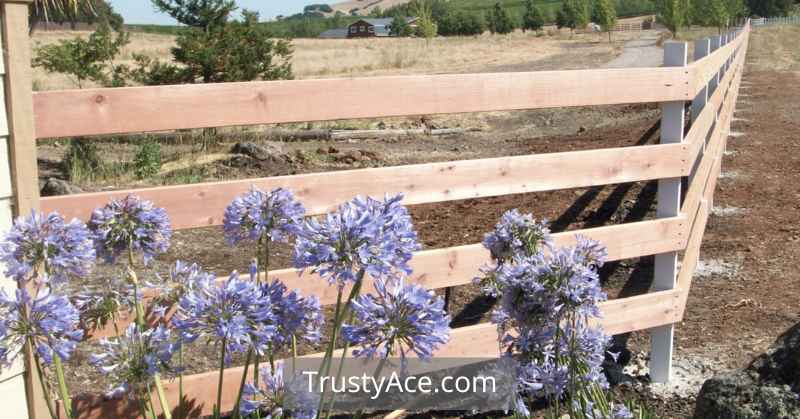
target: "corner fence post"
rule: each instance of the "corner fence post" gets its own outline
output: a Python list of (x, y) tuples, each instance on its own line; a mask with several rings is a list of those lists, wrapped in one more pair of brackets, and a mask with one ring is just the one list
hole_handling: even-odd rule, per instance
[[(0, 145), (0, 230), (5, 231), (11, 226), (13, 215), (26, 214), (39, 206), (38, 174), (34, 128), (31, 62), (28, 22), (29, 7), (33, 0), (0, 0), (0, 20), (2, 24), (3, 70), (2, 99)], [(4, 409), (5, 417), (43, 419), (50, 417), (40, 382), (34, 372), (33, 349), (26, 345), (25, 354), (16, 376), (8, 378), (4, 375), (0, 390), (0, 404)], [(2, 278), (3, 285), (12, 289), (17, 285), (6, 278)]]
[[(650, 375), (653, 382), (666, 382), (670, 380), (673, 343), (674, 325), (665, 325), (650, 330), (651, 340)], [(661, 144), (674, 143), (679, 143), (683, 141), (685, 110), (685, 101), (662, 102), (661, 136), (660, 140)], [(680, 178), (658, 180), (657, 205), (657, 218), (678, 216), (680, 211), (681, 183)], [(677, 251), (655, 255), (653, 291), (658, 291), (674, 289), (677, 275)], [(687, 63), (687, 44), (680, 42), (669, 42), (664, 45), (664, 66), (671, 67), (685, 67)]]

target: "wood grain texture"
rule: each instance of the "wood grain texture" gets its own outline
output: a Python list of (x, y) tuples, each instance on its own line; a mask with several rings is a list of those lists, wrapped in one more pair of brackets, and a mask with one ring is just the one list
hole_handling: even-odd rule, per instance
[[(675, 322), (680, 318), (680, 313), (676, 312), (676, 301), (680, 296), (678, 290), (669, 290), (601, 303), (602, 319), (598, 321), (607, 333), (615, 334), (661, 326)], [(436, 357), (465, 358), (491, 357), (499, 355), (496, 327), (488, 322), (476, 325), (453, 329), (450, 342), (436, 353)], [(135, 417), (137, 410), (136, 403), (126, 400), (106, 400), (100, 395), (82, 395), (73, 400), (74, 411), (79, 412), (79, 419), (95, 419), (113, 417)], [(184, 391), (193, 416), (206, 415), (211, 413), (212, 404), (216, 397), (218, 373), (214, 371), (184, 377)], [(241, 367), (225, 369), (224, 382), (230, 384), (224, 387), (222, 402), (225, 410), (230, 410), (235, 402), (238, 385), (243, 371)], [(178, 399), (177, 382), (167, 382), (164, 387), (171, 406), (176, 406)], [(308, 357), (318, 357), (322, 354), (313, 354)]]
[(229, 83), (37, 92), (34, 97), (37, 137), (42, 138), (157, 131), (181, 129), (362, 118), (599, 105), (658, 102), (691, 98), (689, 90), (690, 76), (687, 71), (665, 68), (634, 68), (506, 73), (394, 76), (361, 78)]
[(291, 189), (305, 206), (309, 215), (317, 215), (333, 210), (338, 205), (358, 195), (382, 197), (386, 194), (404, 193), (406, 205), (611, 184), (688, 175), (688, 145), (682, 144), (655, 145), (448, 162), (309, 174), (256, 179), (83, 194), (43, 198), (40, 203), (44, 211), (57, 211), (67, 219), (76, 218), (87, 220), (93, 209), (104, 205), (111, 199), (134, 194), (166, 209), (174, 229), (194, 228), (221, 224), (225, 207), (237, 196), (256, 186), (264, 190), (280, 187)]
[[(627, 259), (671, 251), (682, 250), (685, 246), (685, 238), (688, 231), (688, 222), (684, 216), (674, 217), (558, 233), (553, 235), (554, 243), (559, 246), (574, 246), (576, 235), (581, 235), (606, 244), (610, 261)], [(408, 281), (420, 284), (428, 289), (437, 289), (473, 283), (472, 279), (479, 275), (481, 266), (491, 261), (488, 251), (480, 243), (476, 244), (416, 252), (410, 263), (413, 272)], [(297, 290), (304, 295), (314, 295), (320, 298), (321, 305), (335, 304), (337, 291), (336, 287), (330, 285), (316, 274), (308, 273), (301, 275), (294, 269), (269, 271), (268, 278), (282, 281), (290, 289)], [(105, 328), (87, 333), (87, 338), (93, 339), (114, 336), (114, 326), (110, 324)], [(122, 315), (118, 321), (117, 328), (122, 329), (134, 320), (132, 315)], [(367, 280), (363, 287), (363, 292), (370, 292), (374, 289), (371, 281)], [(148, 298), (155, 297), (154, 293), (146, 293)], [(220, 282), (228, 278), (221, 276)]]
[(28, 34), (28, 4), (7, 2), (0, 5), (2, 12), (3, 46), (6, 72), (5, 83), (5, 97), (8, 116), (8, 127), (10, 134), (10, 150), (13, 186), (15, 193), (15, 214), (27, 214), (34, 209), (38, 209), (39, 197), (37, 157), (35, 138), (35, 130), (33, 116), (31, 55)]
[(722, 46), (703, 58), (689, 65), (689, 68), (692, 74), (691, 89), (692, 96), (698, 94), (717, 74), (726, 62), (734, 53), (738, 54), (743, 52), (744, 48), (739, 48), (750, 34), (750, 28), (748, 24), (739, 34), (735, 39)]

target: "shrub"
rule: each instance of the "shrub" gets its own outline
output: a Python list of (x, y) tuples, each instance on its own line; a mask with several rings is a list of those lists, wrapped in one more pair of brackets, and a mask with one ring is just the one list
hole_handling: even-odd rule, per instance
[(66, 153), (62, 161), (62, 170), (71, 182), (80, 182), (94, 179), (102, 164), (95, 143), (91, 140), (83, 138), (71, 139)]
[(145, 140), (138, 148), (134, 158), (134, 174), (140, 179), (144, 179), (158, 174), (161, 167), (162, 161), (161, 148), (159, 143), (153, 140)]
[(118, 32), (115, 37), (109, 25), (101, 24), (96, 31), (85, 40), (79, 37), (68, 40), (62, 40), (55, 44), (43, 46), (36, 49), (33, 66), (43, 67), (47, 71), (67, 74), (73, 77), (78, 88), (82, 88), (86, 81), (92, 81), (106, 87), (118, 87), (123, 85), (127, 67), (114, 64), (114, 60), (122, 48), (129, 43), (128, 33)]
[(523, 20), (522, 27), (523, 31), (528, 30), (537, 31), (541, 30), (544, 25), (544, 19), (543, 15), (541, 11), (538, 7), (534, 5), (533, 0), (528, 0), (526, 3), (526, 10), (523, 16)]

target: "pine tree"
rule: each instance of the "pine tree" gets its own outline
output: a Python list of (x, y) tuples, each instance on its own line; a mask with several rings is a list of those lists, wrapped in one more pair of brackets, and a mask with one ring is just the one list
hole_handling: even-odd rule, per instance
[(727, 2), (724, 0), (706, 0), (705, 16), (707, 16), (708, 24), (717, 27), (720, 34), (727, 25), (730, 17)]
[(407, 37), (411, 35), (412, 30), (405, 17), (398, 15), (394, 16), (394, 17), (390, 26), (390, 35), (400, 37)]
[(497, 2), (492, 10), (488, 14), (488, 22), (489, 30), (494, 34), (504, 34), (511, 33), (515, 28), (514, 22), (506, 9), (498, 2)]
[(159, 62), (140, 56), (136, 57), (138, 67), (133, 73), (134, 79), (140, 83), (150, 85), (192, 83), (205, 83), (260, 80), (292, 79), (291, 63), (292, 49), (288, 40), (273, 40), (270, 31), (258, 22), (259, 13), (243, 10), (241, 22), (230, 20), (230, 15), (236, 8), (233, 0), (152, 0), (155, 7), (168, 13), (179, 22), (187, 26), (176, 38), (176, 46), (172, 48), (173, 61), (177, 64)]
[(611, 36), (617, 20), (616, 10), (611, 0), (596, 0), (595, 3), (594, 15), (597, 23), (601, 26), (604, 31), (608, 32), (609, 42), (612, 40)]
[(533, 0), (528, 0), (526, 3), (526, 9), (525, 13), (523, 17), (522, 27), (523, 31), (528, 30), (537, 31), (541, 30), (544, 25), (544, 19), (543, 15), (541, 11), (538, 7), (534, 5)]

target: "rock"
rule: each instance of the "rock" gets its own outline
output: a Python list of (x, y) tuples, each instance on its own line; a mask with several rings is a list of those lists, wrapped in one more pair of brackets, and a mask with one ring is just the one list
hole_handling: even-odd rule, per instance
[(578, 133), (583, 133), (587, 131), (586, 127), (582, 126), (580, 126), (578, 130)]
[(54, 178), (48, 178), (41, 188), (40, 193), (41, 196), (52, 196), (76, 194), (85, 192), (79, 187), (66, 181)]
[(800, 418), (800, 338), (800, 323), (787, 330), (764, 354), (757, 357), (745, 370), (724, 373), (706, 381), (701, 389), (697, 399), (694, 416), (695, 419), (715, 418), (724, 419), (767, 419)]
[(240, 142), (235, 144), (231, 150), (231, 153), (246, 155), (258, 160), (273, 160), (276, 158), (285, 159), (285, 155), (280, 147), (274, 144), (268, 143), (263, 145), (259, 145), (252, 142)]

